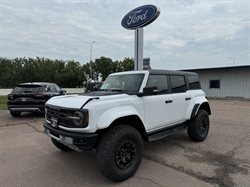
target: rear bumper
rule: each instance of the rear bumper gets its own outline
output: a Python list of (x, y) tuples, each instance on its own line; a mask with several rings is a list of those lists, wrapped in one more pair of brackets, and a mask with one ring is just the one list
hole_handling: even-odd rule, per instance
[(63, 144), (79, 152), (80, 152), (83, 150), (91, 150), (93, 149), (98, 137), (98, 134), (96, 133), (82, 133), (70, 132), (56, 128), (53, 127), (45, 121), (44, 122), (43, 124), (44, 128), (44, 133)]
[(29, 106), (21, 105), (8, 105), (8, 110), (12, 112), (12, 111), (15, 112), (13, 111), (20, 112), (44, 112), (45, 108), (45, 106), (43, 105), (27, 105)]

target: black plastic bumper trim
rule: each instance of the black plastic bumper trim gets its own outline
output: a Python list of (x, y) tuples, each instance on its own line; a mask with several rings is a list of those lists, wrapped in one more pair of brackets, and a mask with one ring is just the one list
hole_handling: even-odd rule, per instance
[[(45, 121), (44, 121), (43, 125), (45, 129), (44, 132), (47, 129), (54, 134), (60, 135), (66, 137), (73, 138), (77, 142), (72, 143), (80, 149), (83, 150), (92, 150), (97, 141), (98, 135), (97, 133), (83, 133), (69, 132), (64, 130), (58, 129), (56, 129), (52, 127)], [(78, 140), (82, 140), (82, 142), (77, 141)], [(45, 133), (47, 134), (46, 131)]]

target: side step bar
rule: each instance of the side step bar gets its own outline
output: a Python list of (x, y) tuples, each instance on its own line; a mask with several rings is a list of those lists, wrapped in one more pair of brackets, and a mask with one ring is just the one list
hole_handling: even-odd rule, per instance
[(149, 134), (148, 135), (148, 141), (150, 142), (166, 137), (176, 133), (181, 132), (187, 129), (189, 127), (185, 124), (181, 124), (183, 125), (180, 125), (169, 128), (159, 131)]

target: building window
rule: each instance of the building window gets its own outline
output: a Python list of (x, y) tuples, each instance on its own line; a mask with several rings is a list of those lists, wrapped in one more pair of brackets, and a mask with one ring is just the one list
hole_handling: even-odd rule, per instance
[(213, 88), (220, 89), (220, 80), (210, 80), (210, 83), (209, 88)]

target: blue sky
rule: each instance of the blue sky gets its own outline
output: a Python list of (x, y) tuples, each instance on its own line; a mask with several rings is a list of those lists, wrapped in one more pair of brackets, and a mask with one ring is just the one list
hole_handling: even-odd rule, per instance
[(0, 19), (1, 45), (0, 56), (8, 58), (23, 57), (44, 57), (54, 59), (58, 59), (69, 60), (73, 59), (83, 64), (90, 61), (90, 46), (93, 40), (95, 42), (92, 47), (92, 59), (99, 58), (102, 56), (110, 58), (113, 60), (122, 60), (126, 57), (134, 58), (134, 31), (124, 29), (121, 25), (121, 20), (128, 12), (137, 7), (148, 4), (156, 5), (160, 8), (161, 13), (157, 20), (144, 28), (144, 57), (150, 57), (151, 67), (157, 69), (185, 69), (228, 66), (232, 66), (234, 61), (235, 65), (250, 65), (250, 0), (218, 0), (214, 1), (206, 0), (199, 1), (193, 0), (181, 0), (183, 1), (174, 0), (156, 1), (98, 0), (91, 1), (85, 0), (0, 0), (1, 20)]

